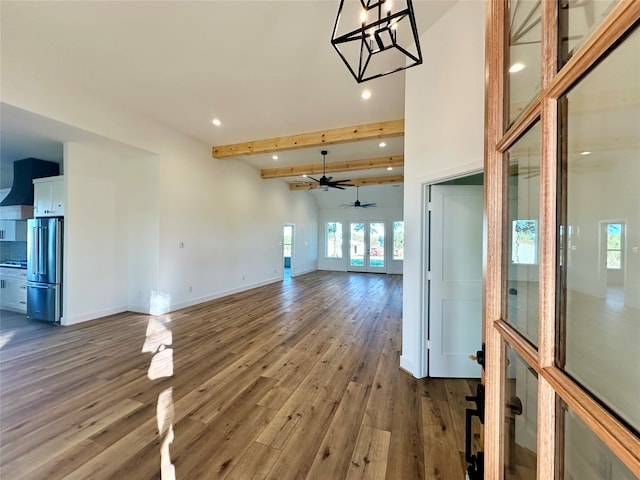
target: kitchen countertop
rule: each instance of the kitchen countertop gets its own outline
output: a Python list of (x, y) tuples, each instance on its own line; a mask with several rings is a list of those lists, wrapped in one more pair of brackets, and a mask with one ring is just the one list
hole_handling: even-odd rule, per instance
[(19, 269), (26, 269), (27, 267), (26, 263), (22, 264), (10, 262), (5, 262), (7, 263), (0, 263), (0, 267), (10, 268)]

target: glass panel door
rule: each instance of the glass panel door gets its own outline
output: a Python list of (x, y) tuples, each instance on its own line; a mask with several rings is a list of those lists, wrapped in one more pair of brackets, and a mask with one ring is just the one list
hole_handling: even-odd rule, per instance
[(354, 222), (350, 224), (349, 257), (349, 262), (348, 271), (365, 271), (365, 253), (366, 249), (365, 240), (365, 226), (364, 222)]
[(349, 260), (348, 271), (354, 271), (386, 273), (385, 250), (385, 226), (384, 222), (370, 221), (363, 222), (351, 222), (350, 227), (349, 256)]
[(369, 245), (368, 254), (367, 271), (374, 272), (386, 272), (385, 259), (385, 226), (384, 222), (369, 222), (369, 229), (368, 234)]

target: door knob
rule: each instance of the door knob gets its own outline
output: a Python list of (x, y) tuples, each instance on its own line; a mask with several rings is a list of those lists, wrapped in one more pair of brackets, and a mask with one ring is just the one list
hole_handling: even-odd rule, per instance
[(485, 366), (485, 345), (483, 342), (481, 350), (477, 351), (475, 355), (470, 355), (469, 358), (473, 361), (477, 362), (484, 370)]

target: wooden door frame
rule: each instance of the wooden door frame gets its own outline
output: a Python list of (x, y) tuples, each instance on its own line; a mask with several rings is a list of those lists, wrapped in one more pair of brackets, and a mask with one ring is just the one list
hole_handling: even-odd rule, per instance
[[(562, 464), (562, 446), (559, 399), (575, 412), (581, 419), (631, 471), (640, 477), (640, 440), (555, 365), (556, 343), (555, 311), (556, 303), (556, 260), (557, 190), (558, 108), (559, 98), (625, 33), (640, 19), (640, 2), (636, 0), (621, 0), (558, 73), (557, 67), (558, 37), (558, 1), (542, 1), (542, 84), (540, 93), (505, 133), (505, 97), (508, 26), (508, 4), (502, 0), (487, 0), (485, 4), (485, 62), (487, 75), (485, 89), (485, 197), (486, 245), (483, 262), (485, 289), (484, 293), (483, 332), (486, 349), (486, 368), (484, 377), (486, 400), (484, 440), (485, 456), (485, 479), (504, 480), (504, 386), (506, 369), (505, 350), (507, 344), (521, 356), (538, 374), (538, 406), (537, 475), (539, 479), (554, 479)], [(540, 274), (538, 349), (525, 340), (502, 318), (506, 273), (502, 259), (506, 258), (503, 226), (506, 210), (503, 206), (506, 172), (505, 152), (536, 122), (541, 123), (540, 220)]]

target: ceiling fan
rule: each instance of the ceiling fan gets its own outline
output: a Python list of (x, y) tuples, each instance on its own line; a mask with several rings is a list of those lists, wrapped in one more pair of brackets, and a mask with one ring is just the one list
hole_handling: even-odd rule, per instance
[(369, 203), (361, 203), (359, 200), (358, 194), (359, 190), (359, 186), (356, 186), (356, 200), (354, 203), (342, 204), (341, 203), (341, 207), (349, 207), (364, 208), (375, 207), (377, 206), (375, 202)]
[(307, 177), (319, 183), (319, 187), (324, 187), (325, 191), (328, 190), (329, 187), (344, 190), (346, 186), (353, 186), (355, 185), (346, 182), (352, 181), (348, 179), (344, 180), (331, 181), (332, 177), (326, 177), (325, 172), (326, 163), (325, 158), (328, 151), (324, 150), (320, 152), (323, 156), (323, 175), (318, 179), (309, 176)]

